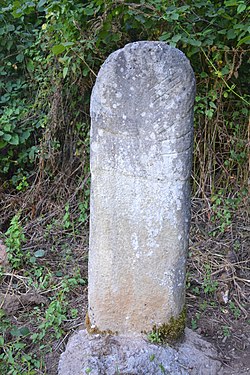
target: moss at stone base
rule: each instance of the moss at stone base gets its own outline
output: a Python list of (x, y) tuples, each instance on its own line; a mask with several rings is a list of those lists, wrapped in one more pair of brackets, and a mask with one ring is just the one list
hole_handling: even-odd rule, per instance
[(91, 324), (88, 312), (87, 313), (85, 319), (85, 323), (87, 331), (90, 334), (94, 334), (111, 335), (117, 335), (117, 332), (113, 332), (110, 330), (102, 331), (98, 329), (99, 328), (95, 326), (93, 329), (91, 326)]
[(159, 327), (154, 326), (152, 332), (159, 340), (160, 342), (165, 343), (163, 342), (172, 343), (181, 338), (182, 334), (183, 335), (186, 324), (186, 307), (184, 307), (182, 311), (178, 317), (177, 318), (171, 317), (168, 323), (163, 324)]
[[(186, 307), (184, 307), (182, 311), (177, 318), (171, 317), (169, 323), (165, 323), (158, 327), (155, 325), (151, 331), (148, 336), (151, 342), (165, 343), (172, 343), (180, 339), (184, 332), (186, 324)], [(91, 324), (88, 312), (85, 319), (86, 328), (89, 334), (116, 335), (119, 333), (117, 332), (113, 332), (110, 330), (101, 331), (97, 326), (91, 327)]]

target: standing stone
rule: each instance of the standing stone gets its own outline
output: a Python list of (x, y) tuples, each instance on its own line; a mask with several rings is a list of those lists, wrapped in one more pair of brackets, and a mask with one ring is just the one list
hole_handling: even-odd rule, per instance
[(88, 330), (93, 333), (103, 332), (133, 335), (168, 328), (175, 323), (180, 324), (182, 320), (185, 301), (185, 274), (190, 216), (190, 192), (189, 181), (192, 159), (193, 123), (193, 107), (195, 91), (195, 78), (189, 62), (182, 52), (162, 42), (134, 42), (111, 54), (100, 70), (91, 96), (91, 195), (89, 273), (89, 305), (87, 321)]

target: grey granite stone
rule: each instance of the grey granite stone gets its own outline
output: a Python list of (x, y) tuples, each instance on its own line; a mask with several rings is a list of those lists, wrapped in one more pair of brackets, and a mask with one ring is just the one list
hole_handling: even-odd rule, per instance
[(189, 62), (182, 52), (162, 42), (135, 42), (111, 54), (100, 69), (91, 97), (91, 197), (89, 271), (89, 308), (88, 312), (91, 329), (135, 336), (169, 322), (172, 317), (177, 318), (183, 309), (185, 301), (185, 270), (188, 242), (190, 214), (190, 194), (189, 181), (192, 159), (193, 123), (193, 107), (195, 91), (195, 78)]
[(174, 348), (152, 344), (141, 338), (134, 338), (123, 336), (112, 336), (90, 335), (85, 331), (80, 331), (70, 339), (65, 352), (61, 355), (58, 375), (84, 375), (88, 374), (93, 375), (161, 375), (165, 374), (172, 375), (216, 375), (220, 374), (221, 364), (217, 359), (217, 353), (210, 343), (203, 340), (200, 336), (186, 328), (186, 334), (183, 343), (179, 344), (178, 348)]

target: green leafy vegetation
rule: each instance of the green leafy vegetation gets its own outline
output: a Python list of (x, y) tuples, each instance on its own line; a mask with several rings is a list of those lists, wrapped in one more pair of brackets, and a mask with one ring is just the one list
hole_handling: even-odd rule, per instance
[(46, 374), (46, 364), (43, 358), (52, 351), (51, 342), (61, 340), (64, 335), (68, 322), (74, 322), (80, 319), (78, 308), (68, 308), (70, 295), (75, 295), (78, 289), (83, 287), (87, 283), (86, 279), (82, 278), (79, 264), (67, 274), (64, 270), (65, 260), (57, 261), (57, 267), (53, 270), (53, 259), (45, 263), (46, 252), (42, 249), (34, 251), (33, 256), (29, 250), (25, 255), (20, 249), (20, 245), (24, 239), (22, 226), (19, 220), (20, 215), (15, 215), (7, 232), (5, 242), (7, 246), (9, 266), (14, 271), (9, 271), (2, 268), (0, 274), (0, 280), (2, 285), (8, 284), (6, 295), (0, 294), (0, 313), (1, 317), (0, 330), (0, 368), (2, 374)]
[(22, 244), (25, 240), (25, 237), (23, 233), (23, 229), (20, 222), (20, 212), (14, 216), (10, 223), (10, 225), (6, 233), (6, 241), (5, 241), (7, 248), (8, 255), (8, 259), (14, 269), (18, 269), (22, 265), (24, 257), (23, 254), (22, 248)]
[(0, 11), (0, 31), (3, 41), (0, 47), (0, 56), (3, 61), (0, 73), (2, 77), (0, 121), (1, 172), (15, 186), (36, 171), (38, 163), (43, 164), (46, 173), (50, 174), (63, 167), (66, 157), (70, 155), (76, 163), (79, 155), (88, 151), (86, 142), (89, 122), (88, 111), (90, 91), (100, 66), (109, 53), (129, 42), (144, 39), (161, 40), (179, 48), (187, 54), (195, 71), (197, 79), (197, 92), (195, 112), (195, 129), (194, 191), (201, 195), (216, 194), (218, 188), (230, 190), (232, 181), (238, 186), (242, 186), (246, 180), (246, 173), (244, 169), (247, 159), (247, 115), (249, 99), (247, 95), (247, 54), (250, 41), (249, 32), (249, 7), (245, 1), (205, 1), (191, 2), (151, 1), (119, 2), (95, 0), (85, 2), (79, 1), (39, 1), (27, 2), (20, 0), (13, 3), (5, 0)]

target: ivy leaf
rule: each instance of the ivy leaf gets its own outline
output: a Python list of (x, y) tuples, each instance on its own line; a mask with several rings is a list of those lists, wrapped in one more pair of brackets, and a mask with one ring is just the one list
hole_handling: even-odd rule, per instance
[(21, 54), (19, 54), (16, 56), (16, 60), (19, 62), (22, 62), (24, 60), (24, 56), (21, 52)]
[(208, 76), (208, 74), (207, 73), (203, 71), (203, 72), (200, 73), (201, 78), (207, 78)]
[(20, 143), (24, 143), (30, 136), (30, 132), (31, 131), (27, 130), (23, 132), (22, 133), (20, 136)]
[(239, 4), (237, 8), (237, 13), (239, 14), (243, 12), (246, 8), (246, 4)]
[(221, 72), (223, 76), (228, 74), (230, 70), (228, 70), (230, 69), (226, 66), (222, 68)]
[(187, 38), (187, 41), (190, 45), (199, 47), (200, 45), (201, 47), (201, 42), (198, 40), (192, 39), (194, 38)]
[(5, 124), (4, 127), (4, 131), (6, 132), (10, 132), (11, 130), (11, 125), (9, 124)]
[(10, 331), (11, 335), (16, 337), (23, 336), (27, 336), (30, 332), (31, 331), (27, 328), (29, 327), (24, 327), (18, 328), (17, 326), (13, 326), (15, 327)]
[(44, 7), (42, 6), (48, 1), (46, 0), (40, 0), (38, 4), (37, 5), (38, 8)]
[(177, 13), (173, 13), (172, 15), (171, 13), (170, 19), (174, 20), (178, 20), (179, 18), (179, 14)]
[(6, 142), (5, 142), (1, 140), (0, 141), (0, 150), (4, 148), (6, 146)]
[(176, 43), (181, 39), (181, 34), (176, 34), (178, 35), (174, 35), (172, 38), (172, 41)]
[(20, 336), (20, 332), (18, 328), (19, 327), (14, 326), (14, 327), (10, 332), (12, 336)]
[(27, 336), (30, 332), (29, 328), (27, 327), (22, 327), (21, 329), (20, 327), (20, 332), (21, 336)]
[(63, 72), (63, 78), (65, 78), (68, 72), (68, 67), (64, 67)]
[(250, 36), (249, 35), (245, 37), (238, 42), (237, 46), (239, 46), (243, 44), (250, 44)]
[(3, 135), (3, 139), (8, 142), (11, 140), (12, 136), (10, 134), (6, 133)]
[(31, 60), (29, 60), (26, 65), (27, 68), (29, 72), (33, 72), (35, 68), (34, 65), (33, 61)]
[(89, 73), (89, 69), (90, 68), (87, 67), (83, 68), (82, 73), (85, 78)]
[(36, 258), (41, 258), (45, 255), (45, 251), (42, 249), (38, 250), (34, 253), (34, 255)]
[(234, 39), (236, 36), (235, 31), (233, 29), (229, 29), (231, 30), (228, 30), (227, 35), (227, 37), (230, 41), (230, 39)]
[(15, 26), (11, 24), (8, 24), (6, 27), (6, 31), (9, 32), (10, 32), (15, 30)]
[(164, 41), (168, 41), (170, 39), (171, 35), (169, 32), (166, 32), (162, 33), (162, 34), (159, 38), (159, 40)]
[(87, 15), (93, 15), (95, 11), (93, 11), (95, 10), (90, 7), (87, 7), (83, 9), (84, 14)]
[(33, 161), (35, 157), (35, 155), (37, 151), (37, 150), (36, 146), (32, 146), (30, 149), (29, 154), (28, 155), (30, 160)]
[(19, 143), (19, 138), (18, 134), (14, 134), (11, 136), (11, 140), (8, 142), (13, 145), (18, 145)]
[(56, 45), (52, 47), (52, 52), (56, 55), (57, 55), (65, 51), (66, 47), (62, 44), (58, 44), (60, 45)]

